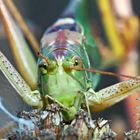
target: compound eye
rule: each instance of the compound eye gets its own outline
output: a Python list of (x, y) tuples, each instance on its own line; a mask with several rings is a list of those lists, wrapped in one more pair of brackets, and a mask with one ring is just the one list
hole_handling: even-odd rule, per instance
[(42, 75), (43, 75), (47, 73), (48, 64), (46, 63), (43, 63), (39, 64), (39, 69)]
[(75, 56), (71, 59), (73, 60), (73, 65), (77, 67), (82, 67), (83, 65), (83, 61), (82, 60), (79, 56)]

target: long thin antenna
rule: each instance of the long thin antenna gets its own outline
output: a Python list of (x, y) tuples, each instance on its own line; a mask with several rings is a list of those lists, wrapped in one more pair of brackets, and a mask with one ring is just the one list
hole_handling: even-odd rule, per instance
[(48, 63), (49, 62), (49, 58), (44, 56), (44, 55), (39, 52), (37, 53), (38, 57), (39, 57), (43, 59)]
[(118, 77), (123, 77), (133, 79), (139, 79), (140, 81), (140, 77), (132, 76), (122, 74), (118, 74), (111, 72), (104, 71), (100, 70), (90, 69), (85, 68), (73, 67), (68, 67), (68, 69), (72, 69), (80, 71), (85, 71), (95, 73), (99, 73), (100, 74), (113, 76)]

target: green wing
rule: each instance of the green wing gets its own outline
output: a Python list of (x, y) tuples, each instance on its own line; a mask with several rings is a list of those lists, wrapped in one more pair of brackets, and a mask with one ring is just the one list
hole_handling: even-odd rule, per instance
[[(101, 66), (101, 60), (102, 62), (100, 54), (99, 49), (94, 38), (92, 34), (92, 31), (91, 26), (89, 22), (88, 9), (89, 0), (81, 0), (79, 1), (78, 1), (75, 7), (75, 15), (76, 19), (81, 25), (83, 29), (83, 32), (86, 38), (86, 41), (85, 48), (87, 52), (90, 59), (91, 67), (95, 69), (99, 69)], [(94, 90), (97, 85), (100, 79), (100, 78), (99, 74), (91, 74), (93, 75), (91, 80), (93, 81), (93, 89), (94, 87)]]

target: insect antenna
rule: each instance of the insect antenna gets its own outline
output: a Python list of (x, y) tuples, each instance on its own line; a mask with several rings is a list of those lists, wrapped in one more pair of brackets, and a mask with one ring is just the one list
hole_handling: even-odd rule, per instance
[(67, 69), (72, 69), (80, 71), (85, 71), (93, 73), (99, 73), (99, 74), (112, 76), (119, 77), (123, 77), (131, 79), (136, 79), (140, 80), (140, 78), (136, 76), (132, 76), (123, 74), (110, 72), (106, 71), (93, 69), (83, 68), (72, 66), (74, 67), (70, 67)]
[(39, 52), (37, 53), (38, 57), (39, 57), (43, 59), (48, 63), (49, 63), (49, 58), (43, 55), (43, 54)]
[(22, 16), (16, 7), (12, 0), (8, 1), (10, 0), (4, 0), (4, 1), (8, 8), (11, 12), (13, 16), (18, 23), (26, 37), (29, 41), (33, 48), (36, 53), (39, 51), (39, 44), (35, 36), (34, 36), (25, 22), (24, 18)]

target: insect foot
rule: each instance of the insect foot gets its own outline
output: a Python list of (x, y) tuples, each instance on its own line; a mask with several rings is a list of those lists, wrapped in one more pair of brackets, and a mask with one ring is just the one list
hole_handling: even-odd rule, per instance
[(62, 140), (66, 140), (70, 139), (77, 140), (92, 140), (92, 133), (93, 127), (94, 125), (92, 121), (88, 115), (88, 113), (82, 110), (80, 110), (73, 121), (71, 123), (64, 131), (62, 138)]

